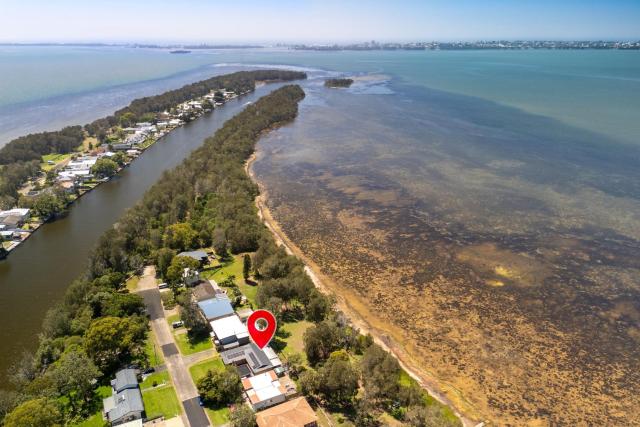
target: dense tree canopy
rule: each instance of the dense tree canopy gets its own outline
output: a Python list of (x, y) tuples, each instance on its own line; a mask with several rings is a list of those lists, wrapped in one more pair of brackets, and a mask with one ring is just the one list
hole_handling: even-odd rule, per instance
[(209, 370), (206, 375), (197, 382), (198, 391), (206, 402), (214, 406), (228, 405), (236, 402), (241, 399), (243, 388), (242, 384), (235, 367), (226, 365), (224, 369), (219, 369)]
[(62, 426), (62, 421), (61, 412), (57, 403), (50, 399), (46, 398), (39, 398), (24, 402), (7, 415), (4, 421), (5, 427), (47, 427)]

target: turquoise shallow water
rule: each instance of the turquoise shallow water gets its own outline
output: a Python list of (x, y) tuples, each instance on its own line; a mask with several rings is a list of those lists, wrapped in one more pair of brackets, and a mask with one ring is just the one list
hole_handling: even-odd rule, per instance
[[(112, 108), (126, 104), (128, 97), (151, 93), (206, 76), (216, 64), (283, 64), (345, 72), (385, 73), (407, 83), (481, 98), (557, 119), (571, 125), (601, 133), (626, 143), (637, 143), (640, 132), (640, 53), (619, 51), (469, 51), (381, 52), (309, 52), (272, 49), (197, 51), (187, 55), (171, 55), (164, 50), (121, 48), (35, 47), (0, 47), (0, 142), (6, 139), (7, 128), (11, 128), (11, 136), (19, 135), (21, 128), (35, 130), (71, 122), (75, 116), (85, 120), (105, 114), (105, 106)], [(58, 111), (56, 115), (30, 114), (27, 122), (18, 123), (21, 111), (50, 105)], [(81, 99), (84, 93), (99, 96), (101, 102), (74, 110), (72, 101)], [(123, 85), (125, 89), (122, 93), (114, 89)], [(71, 108), (71, 113), (65, 115), (64, 108)], [(1, 119), (11, 115), (11, 122)]]

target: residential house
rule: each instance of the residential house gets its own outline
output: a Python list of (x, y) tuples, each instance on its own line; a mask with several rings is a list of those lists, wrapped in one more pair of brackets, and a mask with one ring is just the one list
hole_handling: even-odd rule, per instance
[(15, 230), (20, 228), (24, 223), (23, 218), (18, 215), (9, 215), (7, 216), (0, 217), (0, 225), (3, 225), (5, 229), (10, 230)]
[(188, 257), (193, 259), (199, 262), (201, 267), (209, 263), (209, 256), (205, 251), (199, 250), (195, 250), (197, 251), (187, 251), (179, 253), (177, 256)]
[(187, 286), (194, 286), (198, 284), (201, 280), (200, 275), (197, 269), (192, 269), (187, 267), (186, 269), (185, 267), (182, 275), (182, 279), (183, 283)]
[(256, 414), (256, 422), (259, 427), (318, 427), (318, 418), (314, 411), (304, 397), (300, 397), (267, 409)]
[(3, 230), (14, 230), (20, 228), (30, 217), (30, 210), (22, 208), (16, 208), (8, 210), (0, 211), (0, 226), (4, 225)]
[(250, 343), (234, 348), (228, 349), (220, 353), (222, 360), (225, 365), (235, 365), (241, 377), (245, 377), (258, 374), (280, 367), (282, 363), (273, 350), (268, 346), (263, 349), (261, 349), (251, 341)]
[(252, 309), (247, 307), (248, 308), (242, 308), (237, 311), (237, 314), (241, 321), (246, 322), (253, 312), (253, 310)]
[(210, 322), (212, 321), (230, 316), (234, 316), (234, 310), (228, 297), (223, 294), (216, 294), (214, 297), (200, 301), (198, 305), (205, 319)]
[(144, 406), (137, 379), (137, 371), (133, 369), (124, 369), (116, 372), (116, 378), (111, 381), (112, 391), (112, 396), (103, 399), (104, 415), (108, 422), (113, 426), (122, 425), (129, 422), (142, 419), (144, 416)]
[(242, 379), (243, 387), (248, 400), (254, 410), (260, 410), (286, 401), (286, 390), (280, 383), (275, 373), (271, 370), (261, 374), (247, 378)]
[(233, 315), (233, 316), (224, 317), (210, 322), (210, 325), (213, 331), (212, 333), (215, 338), (215, 342), (216, 346), (222, 349), (227, 349), (237, 347), (249, 343), (249, 335), (248, 330), (245, 324), (243, 324), (237, 316)]
[(112, 146), (113, 151), (124, 151), (128, 150), (132, 148), (132, 144), (128, 143), (119, 143), (117, 144), (112, 144), (111, 148)]

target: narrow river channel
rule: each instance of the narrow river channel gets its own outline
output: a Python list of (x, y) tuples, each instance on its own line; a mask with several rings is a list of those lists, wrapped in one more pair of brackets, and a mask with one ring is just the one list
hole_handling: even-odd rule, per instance
[(87, 264), (88, 255), (96, 243), (99, 236), (115, 223), (122, 214), (139, 200), (147, 189), (156, 182), (163, 172), (176, 166), (193, 150), (202, 144), (203, 140), (214, 133), (223, 123), (241, 110), (247, 102), (254, 101), (281, 85), (271, 84), (259, 88), (253, 93), (230, 101), (223, 107), (175, 130), (160, 140), (117, 177), (87, 194), (74, 204), (66, 217), (45, 225), (0, 263), (0, 340), (2, 347), (0, 354), (0, 388), (7, 387), (7, 370), (25, 349), (31, 351), (35, 349), (42, 321), (47, 310), (62, 298), (68, 285), (83, 272)]

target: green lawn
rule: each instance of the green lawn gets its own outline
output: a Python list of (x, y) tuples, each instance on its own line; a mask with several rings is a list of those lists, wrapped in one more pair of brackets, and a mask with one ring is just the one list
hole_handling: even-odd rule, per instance
[(180, 414), (181, 408), (175, 391), (172, 386), (169, 385), (145, 390), (142, 394), (146, 414), (148, 418), (154, 418), (159, 416), (163, 416), (167, 419), (172, 418)]
[(287, 323), (282, 323), (280, 327), (282, 331), (286, 332), (289, 336), (285, 338), (280, 338), (287, 344), (281, 352), (286, 356), (295, 353), (301, 354), (304, 362), (306, 365), (306, 355), (304, 351), (303, 335), (306, 330), (313, 325), (313, 323), (305, 320)]
[(233, 256), (232, 260), (223, 262), (221, 267), (214, 267), (206, 269), (202, 274), (203, 278), (216, 280), (215, 281), (219, 284), (231, 275), (235, 275), (235, 281), (241, 291), (253, 305), (255, 307), (255, 300), (257, 292), (257, 286), (248, 285), (245, 281), (243, 275), (243, 254)]
[(137, 276), (132, 276), (132, 277), (128, 279), (125, 283), (125, 287), (132, 293), (136, 291), (138, 283), (141, 277)]
[(107, 421), (103, 418), (101, 410), (96, 413), (90, 417), (79, 423), (74, 425), (74, 427), (105, 427), (109, 425)]
[(152, 337), (153, 332), (149, 332), (149, 335), (145, 344), (145, 352), (149, 360), (150, 366), (157, 366), (164, 363), (164, 361), (161, 348), (156, 345)]
[(141, 390), (145, 390), (153, 387), (154, 381), (157, 387), (166, 384), (170, 384), (169, 375), (168, 371), (164, 371), (162, 372), (156, 372), (148, 376), (140, 385)]
[[(58, 164), (63, 161), (71, 157), (72, 153), (66, 154), (53, 154), (43, 155), (42, 158), (41, 168), (44, 172), (52, 169)], [(49, 161), (53, 161), (55, 163), (54, 165), (48, 164)]]
[(111, 386), (101, 386), (96, 389), (95, 394), (94, 403), (97, 408), (96, 412), (90, 417), (77, 424), (73, 425), (76, 427), (104, 427), (108, 425), (102, 416), (102, 399), (110, 396), (112, 392)]
[(200, 379), (204, 377), (209, 370), (224, 370), (224, 365), (220, 357), (216, 357), (195, 364), (188, 368), (191, 376), (195, 384)]
[(202, 340), (198, 342), (192, 343), (190, 342), (186, 333), (181, 334), (174, 334), (175, 339), (178, 347), (180, 351), (183, 355), (188, 355), (200, 352), (209, 349), (213, 348), (213, 344), (210, 338), (206, 337)]
[(223, 407), (218, 409), (205, 408), (205, 412), (206, 411), (214, 427), (215, 426), (221, 426), (229, 423), (229, 417), (230, 411), (228, 407)]

